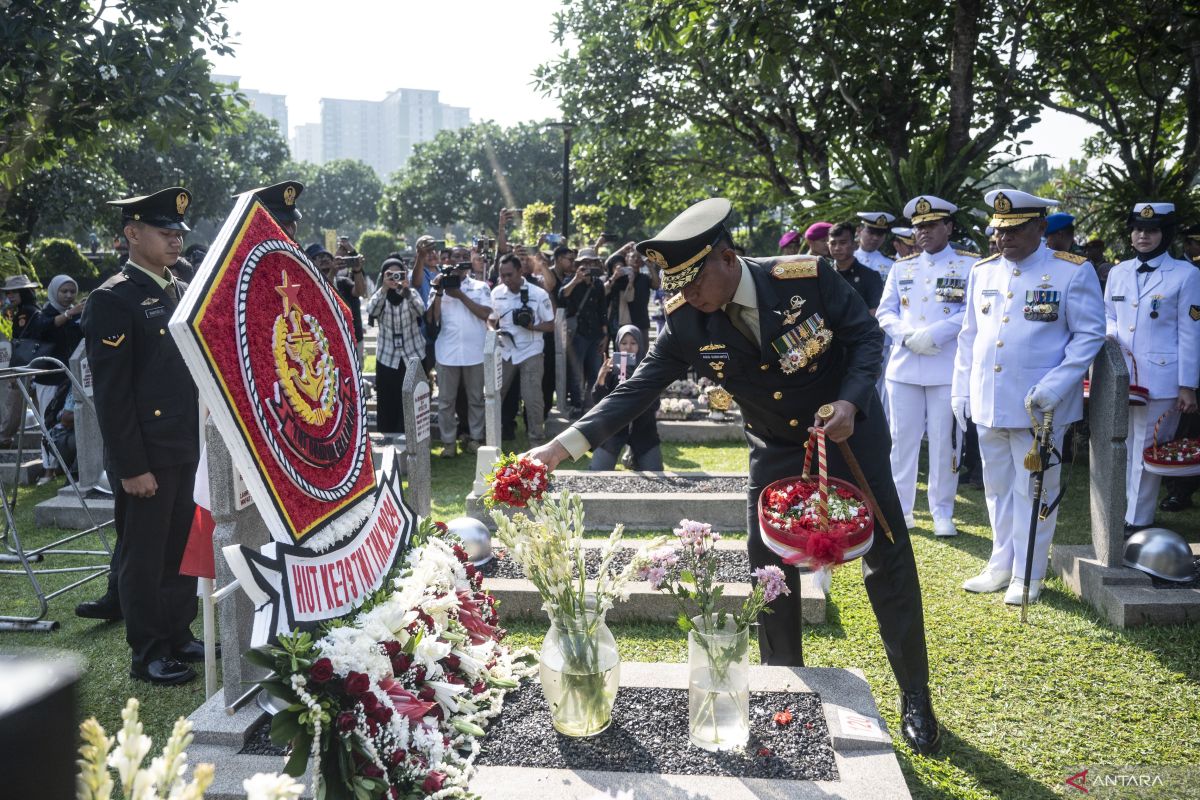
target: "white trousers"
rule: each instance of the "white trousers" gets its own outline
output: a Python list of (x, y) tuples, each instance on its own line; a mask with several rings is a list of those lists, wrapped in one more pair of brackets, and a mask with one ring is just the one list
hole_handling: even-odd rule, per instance
[[(993, 546), (987, 569), (997, 572), (1011, 572), (1014, 578), (1023, 579), (1028, 549), (1033, 503), (1033, 475), (1023, 463), (1032, 446), (1033, 436), (1030, 429), (998, 428), (977, 425), (986, 503), (993, 532)], [(1040, 581), (1045, 577), (1049, 551), (1055, 528), (1058, 509), (1038, 523), (1035, 536), (1031, 580)], [(1044, 472), (1040, 504), (1054, 502), (1059, 492), (1061, 465), (1056, 465)], [(1055, 428), (1053, 436), (1054, 446), (1060, 453), (1066, 426)]]
[(1166, 414), (1159, 427), (1158, 438), (1159, 443), (1167, 442), (1173, 437), (1178, 425), (1180, 414), (1176, 408), (1177, 398), (1151, 399), (1147, 406), (1130, 406), (1127, 439), (1128, 459), (1126, 481), (1127, 507), (1124, 521), (1133, 525), (1149, 525), (1153, 523), (1161, 476), (1144, 470), (1143, 450), (1154, 443), (1154, 426), (1162, 415)]
[(894, 480), (904, 514), (911, 515), (914, 507), (919, 457), (923, 433), (928, 435), (928, 506), (935, 521), (952, 521), (959, 476), (950, 469), (954, 451), (951, 445), (951, 430), (955, 423), (950, 403), (951, 385), (924, 386), (887, 380), (888, 417), (892, 440), (891, 463)]

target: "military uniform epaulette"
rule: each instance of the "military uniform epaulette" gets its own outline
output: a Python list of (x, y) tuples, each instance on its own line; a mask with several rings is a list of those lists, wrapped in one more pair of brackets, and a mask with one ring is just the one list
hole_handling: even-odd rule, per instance
[(974, 258), (980, 258), (980, 254), (972, 251), (966, 250), (960, 250), (956, 249), (955, 253), (959, 255)]
[(915, 258), (920, 255), (920, 251), (901, 257), (896, 259), (896, 263), (909, 260)]
[(771, 270), (772, 277), (780, 280), (814, 278), (818, 275), (819, 256), (803, 256), (794, 260), (774, 265)]
[(971, 266), (974, 268), (979, 266), (990, 262), (999, 258), (1001, 254), (1000, 253), (996, 253), (991, 255), (976, 262)]
[(670, 297), (666, 302), (665, 307), (668, 314), (672, 313), (687, 303), (681, 291)]
[(1081, 265), (1089, 261), (1086, 257), (1074, 254), (1067, 251), (1059, 251), (1055, 250), (1053, 253), (1054, 257), (1065, 260), (1077, 265)]

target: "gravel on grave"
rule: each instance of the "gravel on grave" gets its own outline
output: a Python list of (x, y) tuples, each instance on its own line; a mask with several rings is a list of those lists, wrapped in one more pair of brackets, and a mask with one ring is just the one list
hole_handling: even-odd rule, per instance
[[(738, 549), (732, 550), (719, 549), (715, 551), (717, 564), (716, 579), (717, 583), (750, 583), (750, 568), (746, 551)], [(522, 568), (515, 560), (508, 558), (506, 553), (501, 547), (495, 550), (497, 556), (480, 568), (485, 578), (521, 579), (526, 577)], [(586, 578), (597, 578), (601, 548), (585, 548)], [(637, 549), (633, 547), (622, 547), (613, 558), (611, 569), (617, 571), (623, 569), (632, 559)], [(678, 576), (679, 566), (668, 569), (668, 575), (673, 578)]]
[(650, 478), (634, 472), (625, 473), (615, 480), (612, 476), (602, 476), (580, 471), (576, 474), (568, 474), (572, 471), (561, 471), (553, 474), (549, 487), (551, 491), (569, 491), (577, 494), (598, 492), (615, 493), (664, 494), (685, 492), (710, 494), (719, 493), (736, 493), (744, 495), (748, 487), (748, 479), (740, 476), (730, 477), (711, 476), (691, 477), (672, 475), (663, 475)]
[[(683, 775), (698, 775), (815, 781), (839, 779), (830, 736), (816, 693), (754, 692), (750, 694), (751, 733), (746, 749), (711, 753), (689, 744), (687, 689), (620, 687), (614, 707), (612, 725), (599, 735), (581, 740), (556, 733), (540, 685), (532, 684), (508, 694), (502, 714), (492, 722), (476, 764), (489, 765)], [(793, 714), (793, 721), (783, 728), (772, 723), (773, 713), (787, 709)]]
[(288, 752), (287, 747), (274, 744), (270, 738), (271, 717), (267, 717), (262, 721), (248, 734), (244, 745), (239, 754), (263, 756), (285, 756)]

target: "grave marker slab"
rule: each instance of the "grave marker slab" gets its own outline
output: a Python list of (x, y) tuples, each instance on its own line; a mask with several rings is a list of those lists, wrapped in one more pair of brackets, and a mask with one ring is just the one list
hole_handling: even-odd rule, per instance
[(427, 518), (431, 512), (430, 419), (429, 385), (419, 359), (411, 358), (406, 361), (406, 371), (402, 392), (402, 399), (406, 436), (407, 473), (409, 488), (408, 496), (416, 513)]

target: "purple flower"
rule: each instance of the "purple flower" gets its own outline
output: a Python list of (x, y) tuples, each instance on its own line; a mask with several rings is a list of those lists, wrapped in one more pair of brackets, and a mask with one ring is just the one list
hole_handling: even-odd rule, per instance
[(661, 566), (653, 566), (647, 570), (646, 580), (648, 580), (652, 589), (657, 590), (660, 588), (667, 575), (667, 571), (665, 567)]
[(755, 569), (752, 573), (752, 577), (764, 588), (764, 601), (769, 604), (781, 595), (791, 595), (783, 571), (777, 566), (771, 565)]

